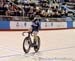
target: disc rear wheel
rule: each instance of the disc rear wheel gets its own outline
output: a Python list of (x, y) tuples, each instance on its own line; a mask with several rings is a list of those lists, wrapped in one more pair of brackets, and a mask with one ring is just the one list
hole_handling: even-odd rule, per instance
[(34, 37), (34, 45), (35, 43), (34, 47), (34, 51), (37, 52), (38, 52), (38, 51), (40, 47), (40, 37), (38, 36), (37, 35), (35, 39)]

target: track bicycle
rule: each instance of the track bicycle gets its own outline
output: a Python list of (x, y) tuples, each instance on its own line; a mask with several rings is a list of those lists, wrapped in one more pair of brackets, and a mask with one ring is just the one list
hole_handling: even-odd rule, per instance
[[(29, 34), (24, 38), (23, 43), (23, 50), (26, 54), (27, 53), (29, 52), (31, 47), (33, 47), (35, 52), (39, 52), (38, 51), (40, 47), (40, 37), (39, 36), (35, 36), (30, 33), (31, 32), (26, 32)], [(25, 37), (24, 33), (27, 33), (25, 32), (22, 33)], [(33, 36), (33, 41), (31, 38)]]

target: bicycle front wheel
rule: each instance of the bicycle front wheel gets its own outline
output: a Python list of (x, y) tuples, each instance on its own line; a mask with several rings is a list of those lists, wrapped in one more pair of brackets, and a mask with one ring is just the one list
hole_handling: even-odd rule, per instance
[(28, 53), (30, 49), (31, 45), (32, 41), (31, 43), (31, 38), (27, 37), (26, 37), (23, 42), (23, 49), (25, 53)]

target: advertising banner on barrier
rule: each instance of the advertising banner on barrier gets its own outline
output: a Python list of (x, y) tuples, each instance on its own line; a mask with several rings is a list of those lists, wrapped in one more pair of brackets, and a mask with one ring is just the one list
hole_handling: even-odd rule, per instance
[[(41, 29), (51, 29), (54, 28), (52, 29), (57, 28), (67, 28), (67, 22), (41, 22)], [(32, 22), (19, 21), (10, 21), (10, 29), (29, 29), (32, 23)]]
[(42, 29), (55, 28), (67, 28), (67, 22), (41, 22), (41, 27)]
[(0, 21), (0, 30), (6, 29), (10, 29), (10, 21)]
[(73, 23), (73, 27), (75, 27), (75, 20)]
[(10, 29), (26, 29), (30, 28), (31, 22), (19, 21), (10, 21)]
[[(75, 24), (75, 22), (73, 23), (72, 21), (67, 21), (69, 22), (41, 22), (41, 29), (56, 29), (67, 28), (71, 28), (75, 27), (74, 23)], [(10, 21), (10, 29), (18, 29), (16, 30), (21, 29), (19, 30), (25, 29), (29, 29), (32, 23), (32, 22), (19, 21)]]

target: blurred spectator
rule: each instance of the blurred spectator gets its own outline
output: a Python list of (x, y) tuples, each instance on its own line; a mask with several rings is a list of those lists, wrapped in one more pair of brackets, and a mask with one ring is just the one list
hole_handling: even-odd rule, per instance
[(57, 1), (52, 1), (54, 2), (50, 4), (53, 4), (50, 6), (55, 8), (54, 9), (58, 8), (59, 7), (59, 3), (55, 2)]
[(41, 14), (40, 12), (41, 17), (46, 17), (46, 10), (42, 9), (44, 10), (41, 10)]
[(60, 3), (64, 3), (64, 0), (60, 0)]
[(53, 12), (51, 8), (50, 8), (47, 10), (48, 16), (52, 16)]
[(23, 3), (24, 4), (29, 3), (29, 0), (18, 0), (18, 3)]
[(21, 16), (22, 11), (21, 10), (19, 7), (17, 7), (14, 13), (14, 16)]
[(46, 0), (39, 0), (40, 5), (43, 7), (48, 7), (48, 1)]
[(29, 19), (33, 20), (35, 16), (36, 12), (34, 11), (34, 7), (30, 7), (30, 9), (28, 13), (28, 15)]
[(1, 3), (0, 6), (0, 15), (7, 15), (7, 9), (8, 11), (7, 7), (5, 7), (4, 3)]
[(11, 3), (8, 5), (8, 12), (10, 16), (15, 16), (14, 12), (16, 11), (17, 7)]
[(0, 2), (4, 2), (4, 3), (9, 1), (7, 0), (0, 0)]
[(75, 1), (75, 0), (70, 0), (68, 1), (74, 3)]
[(36, 6), (36, 15), (40, 15), (41, 11), (41, 7)]
[(25, 15), (26, 17), (30, 9), (30, 6), (29, 5), (25, 5), (23, 9), (24, 9)]

